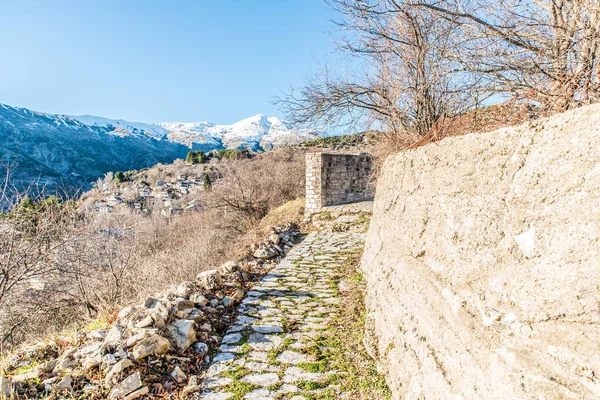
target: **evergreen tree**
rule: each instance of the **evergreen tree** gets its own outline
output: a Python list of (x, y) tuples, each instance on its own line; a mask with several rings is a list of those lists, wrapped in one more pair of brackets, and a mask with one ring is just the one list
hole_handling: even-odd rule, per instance
[(114, 179), (117, 183), (121, 183), (125, 181), (126, 180), (125, 176), (123, 172), (120, 171), (115, 173)]
[(202, 164), (206, 162), (208, 158), (207, 157), (205, 153), (201, 150), (192, 150), (187, 153), (186, 158), (186, 162), (189, 164)]
[(210, 178), (209, 174), (205, 173), (204, 176), (204, 187), (205, 191), (209, 191), (210, 190), (212, 186), (212, 182)]

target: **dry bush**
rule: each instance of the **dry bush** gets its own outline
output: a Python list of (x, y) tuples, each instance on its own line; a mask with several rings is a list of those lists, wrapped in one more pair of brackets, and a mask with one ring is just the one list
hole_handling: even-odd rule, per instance
[[(284, 149), (245, 160), (231, 160), (220, 164), (224, 178), (199, 200), (210, 206), (206, 211), (165, 218), (157, 209), (148, 216), (127, 211), (109, 214), (94, 214), (70, 202), (64, 203), (56, 200), (39, 203), (27, 200), (0, 219), (0, 352), (24, 341), (85, 324), (101, 315), (107, 315), (124, 306), (139, 301), (172, 285), (194, 279), (199, 272), (213, 268), (228, 260), (243, 256), (247, 245), (269, 230), (264, 224), (281, 224), (298, 217), (300, 206), (272, 214), (267, 223), (259, 223), (274, 208), (302, 196), (304, 189), (304, 153), (296, 149)], [(176, 165), (178, 172), (187, 167)], [(92, 193), (87, 201), (96, 198)]]
[(213, 188), (206, 197), (206, 202), (210, 208), (220, 211), (222, 229), (243, 233), (267, 215), (270, 210), (289, 201), (304, 196), (305, 165), (304, 160), (304, 152), (298, 149), (284, 148), (246, 160), (233, 160), (219, 168), (224, 176)]
[(84, 222), (71, 203), (61, 203), (55, 198), (51, 198), (41, 203), (36, 203), (24, 196), (10, 214), (2, 215), (0, 222), (0, 346), (21, 341), (29, 335), (44, 331), (48, 328), (47, 319), (55, 320), (61, 323), (70, 316), (64, 314), (64, 306), (73, 303), (72, 297), (63, 297), (57, 289), (62, 286), (62, 277), (55, 258), (72, 244), (76, 238), (75, 233)]
[(291, 224), (301, 225), (304, 218), (305, 206), (305, 198), (298, 198), (298, 199), (290, 201), (270, 211), (254, 228), (247, 231), (241, 240), (245, 244), (255, 243), (265, 238), (271, 233), (273, 226), (283, 226)]
[(419, 136), (415, 133), (411, 131), (403, 131), (398, 133), (380, 133), (378, 139), (371, 152), (375, 167), (374, 171), (375, 175), (374, 180), (380, 173), (384, 163), (388, 156), (398, 153), (406, 149), (419, 140)]

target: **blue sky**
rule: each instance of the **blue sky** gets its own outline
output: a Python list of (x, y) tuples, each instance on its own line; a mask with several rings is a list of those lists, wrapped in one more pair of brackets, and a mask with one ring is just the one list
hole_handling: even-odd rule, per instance
[(269, 100), (291, 85), (300, 86), (305, 76), (316, 72), (332, 50), (329, 32), (331, 15), (323, 0), (161, 0), (37, 0), (0, 0), (0, 36), (2, 40), (0, 71), (0, 102), (44, 112), (70, 114), (86, 114), (146, 122), (173, 121), (209, 121), (217, 123), (230, 123), (259, 113), (280, 116), (280, 112)]

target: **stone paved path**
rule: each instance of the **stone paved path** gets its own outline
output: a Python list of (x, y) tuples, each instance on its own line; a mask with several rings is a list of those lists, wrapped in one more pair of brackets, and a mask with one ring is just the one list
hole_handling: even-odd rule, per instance
[(347, 259), (348, 252), (359, 250), (364, 242), (364, 234), (352, 233), (313, 232), (290, 252), (286, 258), (250, 292), (239, 307), (239, 315), (235, 324), (223, 339), (219, 354), (215, 356), (202, 383), (203, 391), (199, 398), (207, 400), (240, 399), (286, 399), (301, 400), (328, 389), (335, 385), (337, 371), (331, 371), (311, 357), (310, 347), (315, 345), (315, 338), (334, 333), (328, 331), (329, 325), (339, 306), (337, 286), (340, 277), (335, 268)]

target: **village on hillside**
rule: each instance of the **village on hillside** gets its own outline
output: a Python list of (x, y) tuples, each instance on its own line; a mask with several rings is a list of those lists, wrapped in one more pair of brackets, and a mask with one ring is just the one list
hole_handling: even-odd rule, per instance
[(208, 190), (221, 179), (222, 175), (216, 166), (219, 160), (215, 158), (203, 156), (195, 159), (196, 152), (190, 152), (187, 161), (180, 160), (168, 165), (159, 164), (155, 167), (143, 169), (139, 171), (130, 171), (123, 173), (109, 174), (96, 182), (93, 201), (87, 203), (87, 208), (95, 214), (105, 214), (131, 212), (142, 214), (148, 214), (159, 209), (163, 216), (169, 217), (187, 212), (196, 212), (204, 209), (198, 200), (202, 193)]

